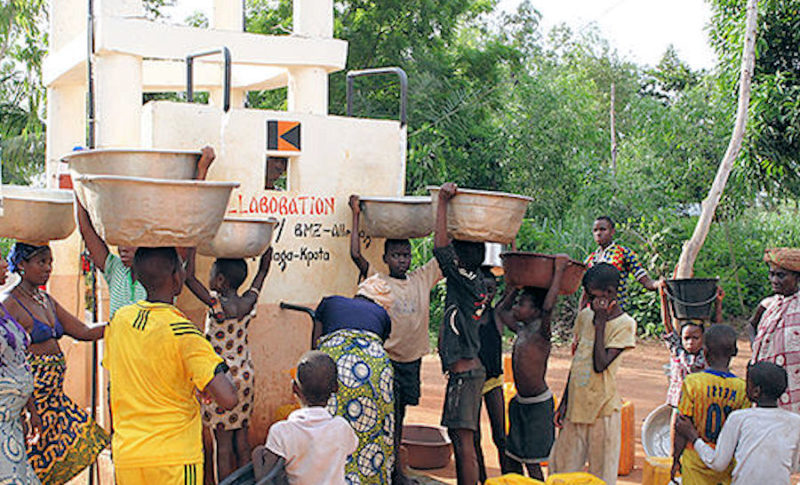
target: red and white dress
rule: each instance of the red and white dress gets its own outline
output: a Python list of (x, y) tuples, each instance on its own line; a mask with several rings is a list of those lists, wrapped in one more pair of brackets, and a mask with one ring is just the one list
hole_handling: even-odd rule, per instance
[(781, 408), (800, 413), (800, 292), (789, 296), (774, 295), (763, 300), (761, 304), (765, 309), (758, 325), (756, 337), (753, 344), (753, 353), (752, 362), (766, 361), (774, 363), (784, 368), (788, 375), (788, 386), (786, 392), (778, 401)]

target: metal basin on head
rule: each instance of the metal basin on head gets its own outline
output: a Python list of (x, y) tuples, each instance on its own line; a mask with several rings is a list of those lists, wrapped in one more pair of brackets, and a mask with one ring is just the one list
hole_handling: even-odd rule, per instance
[[(198, 159), (201, 155), (200, 151), (178, 150), (144, 149), (111, 148), (70, 152), (61, 159), (69, 164), (70, 173), (73, 179), (80, 175), (107, 175), (163, 179), (191, 180), (195, 177)], [(85, 198), (81, 190), (76, 188), (79, 200), (85, 205)]]
[[(555, 259), (553, 255), (525, 252), (505, 252), (500, 255), (503, 265), (506, 283), (514, 287), (523, 287), (527, 286), (539, 288), (549, 288), (555, 272)], [(579, 289), (584, 274), (587, 268), (583, 263), (569, 259), (560, 283), (559, 294), (565, 295), (573, 293)]]
[(52, 240), (66, 239), (75, 230), (74, 209), (74, 198), (71, 190), (37, 188), (26, 186), (4, 185), (2, 189), (3, 203), (3, 214), (0, 218), (0, 237), (10, 238), (29, 243), (42, 244)]
[(204, 241), (198, 247), (198, 254), (219, 258), (247, 258), (261, 256), (271, 244), (273, 231), (278, 222), (277, 218), (271, 217), (266, 219), (244, 218), (225, 218), (213, 239)]
[[(459, 188), (457, 193), (448, 205), (448, 232), (451, 237), (462, 240), (480, 242), (493, 242), (503, 244), (510, 244), (515, 238), (521, 226), (528, 203), (533, 200), (529, 197), (507, 193), (476, 190)], [(440, 186), (429, 186), (428, 189), (431, 193), (433, 213), (435, 217), (438, 204)]]
[(97, 231), (107, 242), (114, 245), (156, 247), (167, 246), (194, 247), (214, 238), (223, 220), (232, 190), (239, 186), (239, 182), (220, 182), (185, 180), (171, 180), (116, 176), (79, 175), (73, 180), (86, 197), (86, 207)]
[(432, 233), (434, 222), (430, 196), (406, 196), (402, 197), (360, 197), (361, 214), (362, 226), (366, 235), (372, 237), (394, 239), (407, 239), (425, 237)]

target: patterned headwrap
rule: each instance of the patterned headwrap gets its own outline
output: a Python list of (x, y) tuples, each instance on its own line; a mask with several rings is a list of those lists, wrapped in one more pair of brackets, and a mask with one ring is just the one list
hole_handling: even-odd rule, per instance
[(784, 269), (800, 273), (800, 249), (792, 248), (769, 248), (765, 250), (764, 261), (770, 263), (772, 263)]
[(13, 272), (17, 272), (19, 263), (23, 261), (28, 261), (36, 254), (49, 248), (48, 245), (37, 246), (21, 242), (16, 242), (9, 253), (7, 258), (9, 271)]
[(376, 274), (363, 281), (360, 285), (356, 295), (366, 297), (387, 310), (393, 305), (393, 299), (390, 286)]

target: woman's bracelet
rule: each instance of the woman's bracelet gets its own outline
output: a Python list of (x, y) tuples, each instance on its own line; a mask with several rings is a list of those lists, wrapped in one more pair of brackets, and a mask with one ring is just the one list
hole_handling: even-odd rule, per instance
[(251, 292), (255, 293), (256, 297), (260, 296), (260, 289), (252, 287), (245, 292), (246, 293)]

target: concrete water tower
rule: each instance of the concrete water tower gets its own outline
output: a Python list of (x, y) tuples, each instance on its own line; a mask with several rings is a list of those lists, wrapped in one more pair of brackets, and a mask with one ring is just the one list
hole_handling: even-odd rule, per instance
[[(50, 187), (58, 184), (59, 158), (75, 146), (85, 144), (87, 129), (87, 95), (91, 90), (95, 115), (95, 139), (97, 148), (124, 147), (195, 149), (209, 143), (218, 153), (208, 179), (240, 181), (241, 186), (231, 197), (228, 213), (232, 216), (274, 216), (278, 218), (273, 265), (259, 300), (258, 317), (250, 325), (250, 345), (257, 373), (255, 410), (250, 428), (252, 441), (262, 441), (278, 407), (292, 401), (288, 371), (309, 346), (311, 326), (307, 316), (279, 309), (280, 300), (314, 307), (323, 295), (354, 293), (357, 275), (348, 255), (350, 216), (348, 194), (397, 196), (404, 194), (406, 135), (404, 122), (328, 116), (328, 75), (345, 67), (348, 43), (333, 38), (333, 0), (294, 0), (292, 35), (270, 36), (243, 32), (243, 9), (241, 0), (215, 0), (209, 29), (175, 26), (147, 21), (141, 0), (94, 0), (92, 29), (87, 29), (88, 0), (52, 0), (50, 6), (50, 52), (44, 64), (44, 78), (48, 89), (47, 172)], [(79, 261), (80, 237), (75, 233), (70, 239), (53, 245), (56, 264), (49, 287), (59, 300), (79, 316), (84, 313)], [(88, 405), (92, 362), (84, 344), (64, 343), (69, 362), (68, 393)], [(287, 112), (244, 108), (247, 91), (287, 88)], [(193, 91), (209, 91), (209, 105), (154, 100), (143, 105), (143, 93), (187, 91), (187, 76)], [(269, 155), (288, 158), (285, 190), (265, 189), (266, 160)], [(204, 308), (186, 291), (178, 303), (196, 322), (203, 320)], [(366, 253), (372, 264), (381, 265), (379, 245), (375, 240)], [(205, 281), (209, 261), (201, 259), (198, 276)], [(92, 63), (93, 89), (88, 89), (88, 63)], [(93, 55), (88, 42), (93, 29)]]

